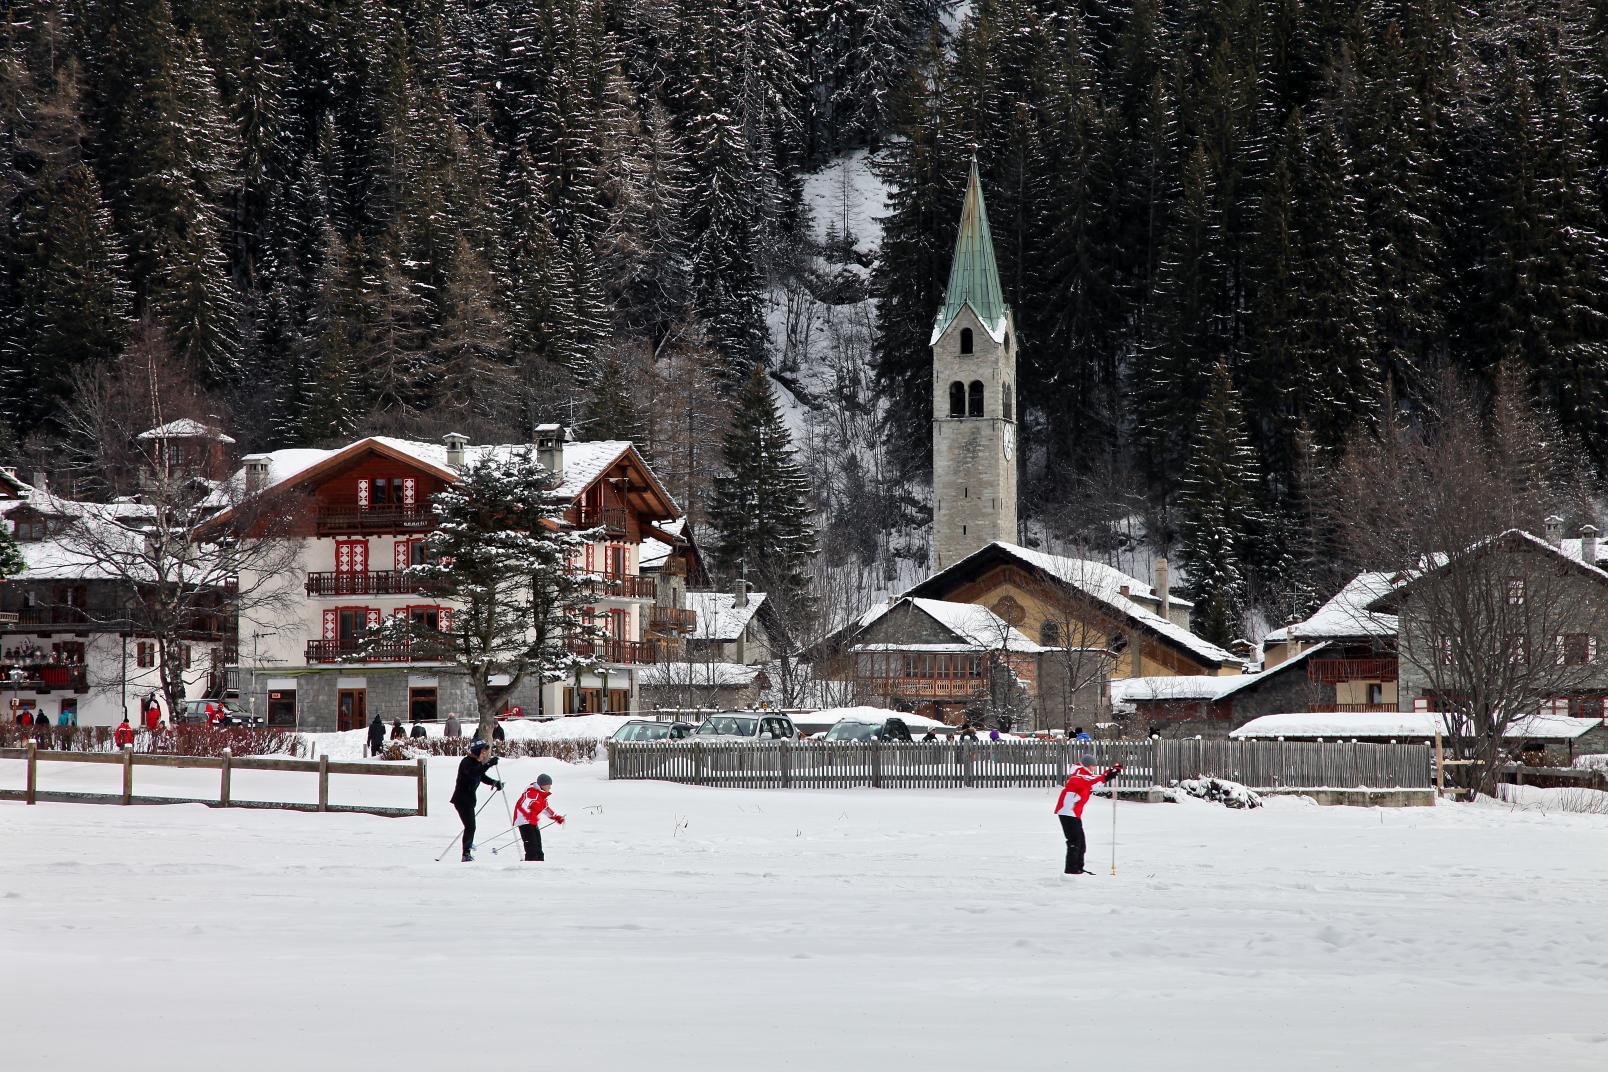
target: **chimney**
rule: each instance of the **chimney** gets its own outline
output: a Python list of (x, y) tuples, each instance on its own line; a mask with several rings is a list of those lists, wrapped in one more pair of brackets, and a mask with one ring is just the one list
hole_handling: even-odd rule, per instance
[(1131, 586), (1127, 584), (1123, 584), (1119, 586), (1119, 591), (1120, 595), (1126, 598), (1131, 596)]
[(1159, 603), (1159, 614), (1164, 619), (1169, 619), (1170, 603), (1170, 569), (1168, 561), (1164, 555), (1157, 559), (1155, 566), (1155, 586)]
[(447, 433), (441, 438), (446, 450), (446, 461), (447, 467), (461, 472), (465, 466), (465, 449), (469, 442), (468, 437), (458, 433)]
[(244, 470), (245, 493), (249, 495), (257, 493), (267, 486), (269, 474), (269, 456), (265, 454), (252, 454), (242, 459)]
[(1563, 519), (1557, 515), (1550, 515), (1544, 519), (1544, 529), (1546, 541), (1555, 546), (1561, 546), (1563, 535)]
[(1586, 524), (1581, 528), (1581, 559), (1585, 564), (1595, 566), (1597, 562), (1598, 548), (1598, 530), (1594, 525)]
[(740, 578), (735, 581), (733, 589), (734, 597), (734, 605), (737, 607), (746, 607), (748, 604), (748, 586), (745, 578)]
[(558, 424), (543, 424), (537, 426), (535, 430), (538, 463), (558, 480), (562, 481), (564, 466), (564, 443), (569, 437), (568, 429)]

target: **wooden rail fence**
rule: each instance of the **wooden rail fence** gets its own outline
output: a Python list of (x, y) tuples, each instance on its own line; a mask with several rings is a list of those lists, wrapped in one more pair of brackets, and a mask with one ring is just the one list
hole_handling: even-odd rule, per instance
[[(234, 757), (226, 748), (220, 757), (180, 756), (134, 752), (131, 746), (113, 753), (40, 750), (31, 740), (21, 748), (0, 748), (0, 758), (25, 760), (25, 789), (0, 789), (0, 800), (21, 800), (30, 805), (41, 801), (130, 805), (143, 804), (200, 803), (208, 806), (320, 812), (358, 812), (392, 817), (427, 816), (427, 764), (422, 757), (413, 764), (330, 760), (326, 755), (315, 760), (272, 757)], [(417, 785), (416, 808), (330, 804), (330, 775), (349, 775), (415, 778)], [(234, 771), (275, 771), (317, 774), (318, 803), (237, 800), (232, 796), (231, 781)], [(134, 771), (136, 766), (216, 770), (220, 771), (218, 798), (135, 796)], [(48, 762), (120, 765), (123, 783), (119, 794), (103, 794), (47, 791), (39, 789), (39, 766)]]
[(803, 741), (768, 743), (694, 741), (607, 743), (611, 779), (643, 779), (732, 788), (997, 788), (1058, 786), (1079, 756), (1093, 753), (1097, 770), (1119, 762), (1125, 767), (1115, 786), (1117, 792), (1144, 792), (1191, 778), (1215, 776), (1260, 789), (1428, 789), (1433, 785), (1430, 749), (1422, 744), (1323, 743), (1219, 740), (1050, 742), (1030, 741), (908, 743)]

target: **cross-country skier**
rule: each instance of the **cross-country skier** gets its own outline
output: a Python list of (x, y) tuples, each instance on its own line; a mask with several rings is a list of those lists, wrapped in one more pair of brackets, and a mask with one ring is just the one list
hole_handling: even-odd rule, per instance
[(1084, 868), (1087, 844), (1081, 820), (1082, 812), (1094, 786), (1109, 781), (1124, 768), (1116, 764), (1097, 776), (1092, 769), (1096, 760), (1092, 754), (1085, 754), (1070, 774), (1057, 801), (1056, 810), (1066, 843), (1065, 874), (1093, 874)]
[(488, 745), (482, 741), (476, 741), (470, 747), (469, 752), (462, 760), (458, 769), (455, 788), (449, 802), (456, 808), (464, 827), (462, 842), (462, 861), (471, 863), (476, 825), (475, 816), (475, 802), (479, 784), (487, 784), (501, 791), (504, 783), (490, 777), (485, 769), (495, 762), (495, 757), (490, 755)]
[(524, 848), (526, 862), (538, 862), (545, 861), (539, 824), (543, 817), (551, 818), (555, 823), (564, 824), (565, 818), (553, 811), (549, 804), (551, 794), (552, 778), (544, 773), (521, 795), (514, 807), (515, 820)]

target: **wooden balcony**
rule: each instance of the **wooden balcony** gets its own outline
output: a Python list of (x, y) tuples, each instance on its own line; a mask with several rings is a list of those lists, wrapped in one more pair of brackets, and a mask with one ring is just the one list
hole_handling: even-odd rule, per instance
[[(0, 691), (9, 686), (15, 691), (49, 691), (58, 689), (80, 693), (87, 691), (87, 667), (81, 663), (0, 663)], [(11, 677), (12, 670), (20, 671), (21, 675), (15, 682)]]
[(308, 664), (323, 664), (347, 662), (378, 663), (400, 663), (440, 661), (444, 655), (443, 646), (406, 641), (364, 644), (356, 640), (316, 640), (307, 642), (305, 656)]
[(362, 572), (316, 572), (307, 574), (305, 589), (307, 595), (315, 597), (373, 596), (411, 595), (430, 591), (430, 585), (426, 580), (406, 570), (385, 570)]
[(866, 678), (865, 683), (874, 695), (929, 699), (969, 698), (983, 695), (986, 690), (986, 679), (979, 677), (936, 677), (889, 676)]
[(1351, 681), (1395, 681), (1398, 677), (1399, 660), (1391, 658), (1337, 659), (1310, 659), (1307, 664), (1308, 680), (1330, 685)]
[(356, 507), (334, 507), (321, 505), (318, 510), (316, 523), (318, 535), (355, 534), (371, 534), (424, 531), (435, 527), (438, 517), (427, 508), (379, 507), (368, 509)]
[(1331, 703), (1329, 704), (1311, 704), (1306, 708), (1312, 712), (1327, 713), (1397, 713), (1399, 710), (1396, 704), (1392, 703), (1371, 704), (1367, 703)]
[(625, 534), (628, 530), (628, 511), (622, 506), (607, 505), (599, 507), (582, 503), (579, 509), (579, 527), (584, 529), (601, 528), (611, 534)]
[(662, 632), (677, 632), (682, 633), (691, 632), (696, 626), (696, 613), (689, 609), (659, 606), (650, 607), (649, 620), (649, 628)]
[(583, 570), (572, 570), (571, 575), (586, 585), (600, 598), (613, 598), (650, 601), (656, 599), (657, 589), (655, 580), (631, 575), (618, 575), (599, 573), (587, 573)]
[(656, 663), (658, 659), (658, 646), (652, 641), (640, 642), (604, 638), (597, 640), (570, 640), (567, 646), (572, 655), (594, 658), (603, 663), (615, 665), (639, 665)]

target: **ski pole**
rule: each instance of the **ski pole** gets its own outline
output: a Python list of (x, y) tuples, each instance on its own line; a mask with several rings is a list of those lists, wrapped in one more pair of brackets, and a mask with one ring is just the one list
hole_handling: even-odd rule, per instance
[(1115, 877), (1117, 873), (1117, 852), (1116, 848), (1117, 826), (1117, 788), (1114, 782), (1111, 784), (1112, 812), (1111, 859), (1111, 876)]
[[(521, 839), (518, 836), (518, 828), (515, 827), (498, 835), (492, 842), (488, 842), (488, 846), (494, 856), (503, 848), (514, 848)], [(544, 830), (556, 824), (552, 821), (538, 825), (537, 830)], [(495, 844), (514, 834), (514, 841), (507, 844)]]
[[(453, 843), (461, 839), (461, 832), (454, 836), (440, 855), (435, 859), (438, 863), (450, 853)], [(488, 796), (476, 811), (474, 815), (478, 818), (479, 815), (490, 802), (496, 798)]]

